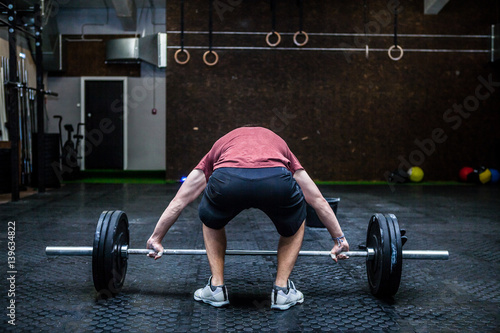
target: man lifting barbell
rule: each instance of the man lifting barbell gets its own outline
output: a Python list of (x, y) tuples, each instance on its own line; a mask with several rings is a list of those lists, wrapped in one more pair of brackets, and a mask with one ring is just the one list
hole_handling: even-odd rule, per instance
[[(101, 213), (95, 229), (93, 246), (46, 246), (46, 256), (92, 256), (92, 275), (94, 286), (100, 298), (112, 297), (120, 292), (124, 284), (130, 255), (147, 255), (158, 259), (162, 255), (207, 255), (213, 275), (208, 284), (195, 292), (195, 299), (217, 306), (228, 305), (227, 292), (224, 283), (224, 252), (226, 244), (224, 225), (242, 210), (249, 207), (256, 207), (266, 211), (281, 235), (277, 250), (247, 250), (231, 249), (225, 251), (225, 255), (278, 255), (278, 269), (271, 297), (272, 308), (285, 309), (303, 301), (303, 296), (288, 279), (298, 255), (309, 256), (331, 256), (335, 261), (349, 257), (365, 258), (369, 289), (373, 295), (379, 298), (392, 298), (398, 291), (401, 279), (403, 259), (449, 260), (449, 251), (423, 250), (402, 250), (403, 245), (407, 242), (406, 231), (400, 228), (397, 217), (393, 214), (375, 213), (369, 220), (365, 245), (360, 245), (361, 251), (340, 252), (349, 248), (334, 214), (323, 198), (320, 192), (281, 138), (262, 128), (255, 128), (251, 135), (228, 133), (225, 146), (220, 139), (199, 165), (201, 169), (195, 168), (161, 217), (150, 242), (149, 249), (131, 249), (127, 215), (121, 210), (106, 210)], [(205, 194), (200, 205), (200, 211), (203, 222), (206, 250), (186, 249), (163, 249), (160, 241), (178, 217), (184, 207), (195, 199), (205, 188)], [(304, 233), (304, 199), (312, 205), (334, 238), (335, 245), (331, 251), (299, 251)], [(240, 161), (231, 158), (232, 148), (245, 153), (246, 158)], [(263, 152), (268, 157), (261, 159), (255, 158), (255, 152)], [(248, 169), (247, 164), (258, 167)], [(221, 166), (223, 162), (231, 167)], [(233, 141), (241, 141), (236, 146)], [(260, 167), (263, 163), (270, 167)], [(223, 172), (234, 172), (228, 175)]]
[(147, 242), (147, 248), (153, 250), (148, 256), (158, 259), (163, 255), (163, 247), (161, 242), (170, 228), (176, 221), (184, 208), (204, 192), (199, 207), (199, 215), (203, 225), (203, 232), (206, 251), (212, 275), (206, 286), (195, 291), (194, 299), (218, 307), (229, 304), (227, 291), (224, 281), (224, 261), (226, 250), (226, 243), (225, 225), (243, 210), (249, 208), (258, 208), (268, 215), (280, 235), (278, 246), (278, 267), (271, 295), (271, 308), (285, 310), (304, 301), (303, 295), (289, 279), (301, 247), (304, 234), (306, 211), (306, 202), (313, 207), (334, 240), (334, 245), (331, 251), (333, 260), (348, 258), (342, 252), (349, 251), (349, 246), (335, 215), (317, 187), (282, 138), (271, 131), (261, 127), (241, 127), (230, 132), (218, 140), (188, 176), (159, 219), (153, 233)]

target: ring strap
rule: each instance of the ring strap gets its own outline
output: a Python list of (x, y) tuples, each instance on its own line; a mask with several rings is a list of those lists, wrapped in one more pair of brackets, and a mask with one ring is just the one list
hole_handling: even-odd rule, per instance
[[(189, 62), (190, 58), (190, 54), (189, 53), (184, 47), (184, 29), (185, 31), (184, 22), (184, 0), (181, 0), (180, 17), (180, 25), (181, 29), (180, 40), (181, 48), (175, 52), (174, 57), (175, 61), (179, 64), (183, 65)], [(186, 56), (186, 59), (183, 61), (179, 59), (179, 55), (183, 52)]]
[[(274, 47), (278, 45), (281, 41), (281, 37), (279, 33), (277, 32), (276, 31), (276, 0), (270, 0), (270, 4), (272, 19), (272, 28), (271, 32), (266, 35), (266, 41), (269, 46)], [(270, 37), (274, 34), (276, 34), (277, 38), (277, 42), (273, 43), (270, 42)]]
[(275, 0), (270, 0), (271, 11), (272, 17), (272, 32), (275, 32), (276, 30), (276, 4)]
[[(397, 29), (398, 25), (398, 19), (399, 3), (394, 9), (394, 44), (388, 50), (388, 55), (391, 59), (395, 61), (399, 61), (403, 56), (404, 52), (401, 46), (398, 45), (397, 35), (398, 31)], [(396, 56), (398, 57), (392, 55), (392, 49), (393, 51), (396, 47), (400, 52), (399, 56)]]
[(298, 0), (299, 12), (299, 32), (303, 32), (303, 0)]
[(213, 41), (213, 0), (208, 0), (209, 4), (209, 50), (212, 51)]
[(398, 47), (397, 39), (397, 35), (398, 17), (398, 6), (396, 6), (394, 10), (394, 46)]
[[(299, 46), (303, 46), (307, 44), (309, 39), (308, 35), (303, 29), (303, 0), (298, 0), (299, 14), (299, 30), (294, 34), (293, 39), (295, 45)], [(297, 38), (300, 34), (304, 36), (304, 40), (303, 42), (299, 42)]]
[(181, 40), (181, 50), (184, 50), (184, 29), (185, 31), (184, 24), (184, 0), (181, 0), (181, 6), (180, 11), (181, 15), (180, 22), (181, 32), (180, 36)]
[[(209, 50), (204, 53), (203, 58), (204, 63), (209, 66), (213, 66), (218, 63), (219, 58), (217, 53), (213, 50), (213, 0), (208, 0), (209, 4)], [(215, 58), (213, 62), (209, 62), (207, 59), (208, 54), (212, 54), (216, 57)]]

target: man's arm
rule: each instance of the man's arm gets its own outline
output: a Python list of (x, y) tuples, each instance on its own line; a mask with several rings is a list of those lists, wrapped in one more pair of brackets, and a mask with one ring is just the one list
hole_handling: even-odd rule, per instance
[[(332, 209), (316, 185), (304, 169), (300, 169), (295, 172), (294, 177), (301, 188), (307, 203), (313, 207), (322, 223), (323, 223), (333, 238), (337, 238), (342, 237), (343, 233), (339, 223)], [(348, 243), (344, 237), (341, 242), (337, 242), (332, 251), (332, 253), (337, 254), (341, 251), (345, 252), (349, 250)], [(346, 256), (339, 256), (340, 259)]]
[(159, 219), (153, 233), (147, 242), (147, 248), (154, 250), (155, 254), (150, 256), (156, 259), (160, 258), (163, 248), (161, 242), (170, 228), (176, 221), (185, 207), (192, 202), (202, 193), (206, 186), (206, 178), (204, 172), (198, 169), (194, 169), (188, 176), (173, 199), (169, 204)]

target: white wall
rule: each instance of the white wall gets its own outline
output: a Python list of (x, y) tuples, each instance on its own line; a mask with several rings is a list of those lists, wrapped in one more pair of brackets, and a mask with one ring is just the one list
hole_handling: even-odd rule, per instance
[(63, 119), (61, 127), (63, 134), (63, 143), (68, 138), (65, 136), (64, 125), (71, 123), (76, 131), (77, 125), (80, 121), (80, 110), (79, 106), (80, 100), (80, 78), (76, 77), (54, 78), (48, 77), (46, 89), (50, 90), (59, 94), (59, 97), (49, 96), (46, 97), (46, 132), (51, 133), (58, 133), (58, 120), (53, 118), (54, 115), (61, 115)]
[[(161, 70), (147, 64), (143, 64), (141, 70), (141, 78), (129, 78), (128, 83), (129, 94), (128, 99), (129, 112), (128, 117), (128, 168), (132, 170), (165, 170), (166, 142), (166, 98), (165, 94), (166, 88), (165, 70)], [(156, 115), (151, 114), (154, 107), (157, 111)]]
[[(152, 65), (143, 62), (141, 66), (141, 77), (128, 77), (128, 170), (165, 170), (166, 138), (166, 77), (164, 69), (159, 69)], [(59, 97), (48, 97), (46, 105), (47, 109), (47, 132), (58, 133), (57, 120), (52, 117), (57, 114), (63, 116), (63, 124), (71, 123), (75, 129), (80, 121), (80, 77), (48, 77), (46, 88), (58, 93)], [(57, 19), (60, 34), (72, 34), (81, 35), (83, 26), (84, 34), (131, 34), (135, 32), (123, 31), (120, 23), (115, 14), (114, 10), (110, 9), (108, 16), (105, 9), (94, 9), (90, 10), (60, 10), (54, 13)], [(140, 19), (141, 9), (138, 9), (138, 28), (136, 32), (140, 36), (148, 35), (165, 31), (165, 9), (157, 9), (152, 21), (152, 11), (145, 9)], [(157, 108), (157, 115), (152, 114), (152, 108)], [(66, 139), (65, 132), (63, 127), (63, 143)], [(157, 24), (153, 26), (153, 20)]]

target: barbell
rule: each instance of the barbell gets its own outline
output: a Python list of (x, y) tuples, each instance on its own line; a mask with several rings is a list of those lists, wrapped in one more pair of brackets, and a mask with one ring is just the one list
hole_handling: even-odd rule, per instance
[[(413, 250), (403, 252), (402, 248), (407, 239), (405, 230), (399, 228), (398, 220), (394, 214), (374, 214), (370, 219), (367, 231), (366, 245), (360, 247), (361, 251), (349, 251), (343, 253), (350, 257), (361, 257), (366, 258), (366, 269), (370, 290), (373, 295), (381, 298), (392, 297), (398, 292), (402, 271), (402, 259), (414, 259), (447, 260), (449, 256), (449, 251)], [(124, 211), (105, 211), (101, 214), (97, 224), (92, 247), (48, 246), (45, 251), (47, 256), (92, 256), (92, 272), (94, 287), (99, 294), (105, 296), (113, 296), (118, 294), (122, 289), (126, 274), (128, 256), (135, 254), (148, 254), (153, 251), (149, 249), (135, 249), (129, 248), (129, 239), (128, 218)], [(226, 255), (276, 255), (278, 251), (268, 250), (226, 250)], [(163, 249), (163, 255), (206, 255), (206, 250), (190, 249)], [(331, 256), (330, 251), (300, 251), (299, 256)]]

